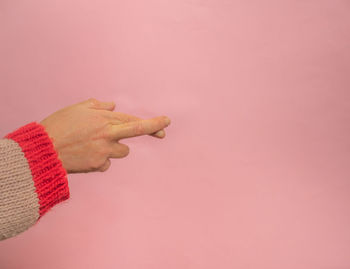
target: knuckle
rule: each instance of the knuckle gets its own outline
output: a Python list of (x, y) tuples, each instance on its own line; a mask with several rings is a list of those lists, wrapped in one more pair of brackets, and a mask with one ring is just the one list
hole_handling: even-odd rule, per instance
[(99, 169), (100, 172), (104, 172), (108, 170), (111, 165), (111, 163), (109, 159), (106, 160), (106, 161)]
[(117, 158), (121, 158), (125, 157), (129, 154), (130, 150), (128, 146), (124, 144), (120, 143), (119, 142), (116, 146), (115, 151), (113, 154), (113, 157)]
[(109, 139), (113, 137), (113, 128), (112, 124), (108, 123), (102, 132), (102, 138), (107, 139)]
[(104, 172), (109, 168), (101, 167), (97, 170), (100, 172)]
[(98, 100), (94, 98), (89, 98), (87, 101), (93, 105), (97, 104), (98, 102)]
[(127, 146), (125, 146), (124, 152), (124, 156), (125, 156), (129, 155), (130, 151), (130, 148)]
[(135, 126), (135, 132), (137, 135), (141, 135), (144, 131), (144, 127), (143, 124), (139, 123), (138, 122)]

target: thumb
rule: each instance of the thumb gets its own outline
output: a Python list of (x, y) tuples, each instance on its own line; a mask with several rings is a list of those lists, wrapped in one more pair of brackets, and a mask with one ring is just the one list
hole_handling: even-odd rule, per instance
[(87, 102), (89, 108), (97, 109), (102, 110), (106, 110), (113, 111), (115, 108), (115, 103), (113, 102), (103, 102), (98, 100), (94, 98), (91, 98), (86, 101), (86, 104)]

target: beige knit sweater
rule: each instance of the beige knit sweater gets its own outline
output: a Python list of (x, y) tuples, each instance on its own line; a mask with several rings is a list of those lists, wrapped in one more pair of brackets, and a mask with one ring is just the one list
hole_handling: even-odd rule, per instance
[(69, 198), (69, 191), (66, 171), (63, 167), (51, 139), (43, 126), (36, 122), (31, 122), (10, 133), (0, 140), (0, 241), (14, 236), (26, 230), (33, 225), (51, 208), (56, 204)]

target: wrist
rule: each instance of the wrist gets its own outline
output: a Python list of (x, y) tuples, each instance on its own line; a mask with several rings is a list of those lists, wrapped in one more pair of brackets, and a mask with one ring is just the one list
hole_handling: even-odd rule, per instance
[(54, 147), (53, 143), (45, 129), (44, 126), (36, 122), (31, 122), (6, 135), (5, 138), (11, 139), (17, 142), (21, 148), (28, 162), (33, 178), (34, 183), (39, 200), (40, 206), (40, 217), (56, 204), (69, 198), (70, 196), (67, 177), (67, 173), (62, 164)]

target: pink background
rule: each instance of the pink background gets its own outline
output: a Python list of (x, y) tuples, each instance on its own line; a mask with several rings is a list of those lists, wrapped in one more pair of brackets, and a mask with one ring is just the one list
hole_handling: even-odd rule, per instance
[(161, 140), (148, 136), (133, 138), (123, 141), (131, 147), (128, 158), (112, 159), (112, 166), (107, 172), (69, 175), (71, 199), (54, 207), (39, 223), (20, 235), (0, 243), (0, 267), (6, 269), (33, 268), (39, 269), (96, 268), (143, 269), (166, 268), (315, 269), (350, 269), (350, 2), (346, 0), (239, 0), (101, 0), (97, 1), (87, 0), (0, 0), (0, 46), (1, 136), (31, 121), (39, 121), (60, 108), (93, 97), (103, 101), (116, 101), (116, 110), (146, 118), (162, 115), (168, 115), (173, 121), (166, 130), (167, 138)]

